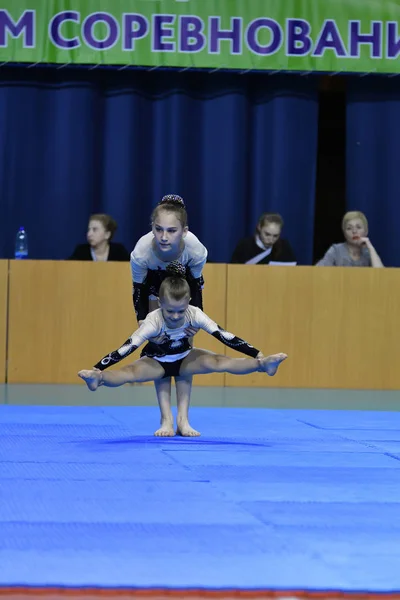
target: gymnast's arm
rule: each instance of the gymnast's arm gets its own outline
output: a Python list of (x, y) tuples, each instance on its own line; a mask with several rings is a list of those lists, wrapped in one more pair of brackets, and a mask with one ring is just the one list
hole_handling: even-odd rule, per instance
[(196, 320), (198, 327), (209, 333), (225, 345), (235, 350), (253, 358), (258, 358), (262, 357), (262, 353), (257, 349), (244, 340), (231, 333), (226, 331), (213, 321), (204, 313), (202, 311), (198, 311)]
[(144, 321), (149, 312), (149, 291), (146, 283), (141, 283), (133, 282), (133, 303), (135, 312), (138, 322)]
[(188, 281), (190, 290), (191, 296), (190, 304), (203, 310), (203, 294), (204, 280), (202, 275), (198, 278), (192, 278)]
[(135, 248), (132, 252), (130, 258), (130, 264), (133, 289), (133, 302), (134, 308), (138, 322), (143, 321), (149, 312), (149, 292), (147, 284), (146, 286), (147, 272), (148, 272), (146, 264), (138, 255)]
[(203, 289), (204, 285), (203, 270), (207, 260), (208, 252), (205, 246), (192, 234), (192, 237), (187, 236), (187, 240), (193, 240), (188, 245), (192, 253), (192, 257), (189, 262), (190, 277), (188, 279), (191, 295), (190, 304), (203, 310)]
[(131, 354), (145, 342), (159, 334), (159, 328), (150, 320), (146, 319), (140, 327), (133, 333), (131, 337), (126, 340), (122, 346), (103, 357), (99, 362), (93, 368), (102, 371), (116, 364)]

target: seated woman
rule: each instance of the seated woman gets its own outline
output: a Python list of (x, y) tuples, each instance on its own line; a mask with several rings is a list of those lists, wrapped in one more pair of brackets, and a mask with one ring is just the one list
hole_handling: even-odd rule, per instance
[(86, 261), (129, 261), (130, 257), (129, 253), (122, 244), (111, 242), (117, 228), (117, 222), (107, 214), (92, 214), (89, 220), (87, 235), (87, 239), (88, 243), (79, 245), (75, 249), (69, 260)]
[(368, 237), (368, 222), (366, 217), (361, 211), (352, 211), (346, 213), (343, 218), (342, 227), (345, 239), (345, 243), (333, 244), (327, 251), (323, 258), (318, 262), (316, 266), (330, 266), (371, 267), (380, 268), (384, 266), (379, 256)]
[(296, 259), (290, 244), (285, 240), (280, 237), (283, 226), (283, 219), (279, 214), (265, 213), (259, 219), (254, 235), (243, 239), (239, 242), (234, 251), (231, 259), (231, 263), (244, 264), (269, 264), (271, 265), (282, 264), (290, 266), (296, 265)]

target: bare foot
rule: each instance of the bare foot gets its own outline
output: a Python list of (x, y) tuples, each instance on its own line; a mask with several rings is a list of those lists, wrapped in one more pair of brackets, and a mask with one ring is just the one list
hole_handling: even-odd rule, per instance
[(274, 376), (277, 371), (280, 364), (282, 362), (287, 358), (287, 355), (283, 353), (272, 355), (261, 359), (260, 362), (262, 370), (266, 372), (270, 376)]
[(161, 422), (161, 426), (154, 434), (155, 436), (160, 437), (174, 437), (175, 433), (172, 420), (162, 420)]
[(86, 383), (90, 391), (95, 391), (99, 387), (101, 379), (101, 371), (97, 370), (82, 370), (78, 372), (78, 376), (83, 379)]
[(181, 436), (186, 437), (197, 437), (201, 435), (198, 431), (192, 428), (187, 420), (183, 420), (178, 422), (176, 433)]

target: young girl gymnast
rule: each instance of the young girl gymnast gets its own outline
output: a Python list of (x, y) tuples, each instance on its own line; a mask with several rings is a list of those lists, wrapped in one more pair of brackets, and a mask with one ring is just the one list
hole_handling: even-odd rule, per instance
[[(159, 381), (172, 376), (186, 379), (198, 374), (221, 372), (243, 375), (258, 371), (267, 373), (270, 377), (275, 374), (281, 362), (288, 357), (282, 353), (264, 357), (260, 351), (236, 336), (222, 329), (200, 309), (189, 305), (190, 299), (190, 288), (188, 282), (181, 277), (166, 277), (159, 288), (159, 308), (148, 315), (139, 328), (119, 349), (102, 358), (92, 370), (81, 370), (78, 374), (86, 383), (90, 391), (95, 391), (99, 386), (118, 387), (128, 383)], [(252, 358), (231, 358), (224, 355), (218, 355), (206, 350), (193, 348), (190, 336), (187, 332), (187, 328), (202, 329), (215, 337), (227, 346)], [(187, 402), (178, 404), (177, 424), (176, 433), (183, 436), (196, 436), (200, 434), (190, 426), (188, 417), (190, 396)], [(146, 345), (139, 360), (119, 370), (104, 372), (104, 370), (128, 356), (148, 340), (163, 336), (163, 342), (156, 345)], [(170, 404), (160, 403), (161, 421), (169, 424), (170, 436), (175, 435)]]
[[(188, 231), (188, 216), (183, 199), (177, 195), (171, 194), (163, 197), (154, 210), (151, 216), (152, 231), (140, 238), (130, 256), (133, 288), (133, 302), (139, 326), (149, 313), (158, 308), (158, 296), (161, 283), (168, 274), (179, 274), (184, 276), (189, 284), (191, 295), (191, 305), (203, 308), (202, 290), (204, 283), (202, 272), (207, 259), (207, 250), (194, 234)], [(156, 392), (159, 405), (165, 407), (165, 412), (171, 412), (171, 377), (155, 381)], [(177, 405), (189, 405), (192, 382), (190, 377), (185, 378), (175, 377)], [(174, 435), (173, 422), (169, 419), (161, 421), (161, 426), (154, 435), (165, 436)], [(149, 341), (150, 347), (161, 341), (163, 337)], [(194, 335), (196, 330), (189, 327), (186, 333)]]
[(167, 268), (184, 267), (184, 276), (188, 281), (191, 293), (191, 305), (203, 308), (202, 299), (202, 288), (204, 284), (202, 272), (207, 259), (207, 250), (194, 234), (188, 231), (188, 220), (186, 208), (182, 198), (178, 195), (170, 194), (162, 198), (153, 211), (151, 218), (152, 231), (140, 238), (131, 254), (130, 260), (133, 286), (133, 302), (138, 321), (144, 320), (149, 311), (158, 308), (158, 304), (152, 305), (151, 301), (157, 301), (161, 283), (167, 275)]

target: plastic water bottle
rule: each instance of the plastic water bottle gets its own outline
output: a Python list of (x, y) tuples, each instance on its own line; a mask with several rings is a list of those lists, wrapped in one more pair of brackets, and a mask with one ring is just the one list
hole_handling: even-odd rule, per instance
[(20, 227), (18, 231), (16, 236), (15, 249), (15, 259), (24, 259), (28, 258), (28, 239), (27, 234), (24, 227)]

